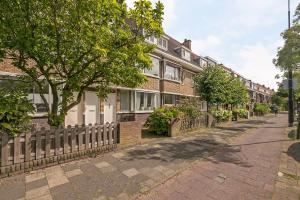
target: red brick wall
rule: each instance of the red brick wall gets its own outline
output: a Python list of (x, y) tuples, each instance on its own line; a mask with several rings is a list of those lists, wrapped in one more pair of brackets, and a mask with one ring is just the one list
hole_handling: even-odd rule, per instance
[(194, 87), (193, 86), (193, 82), (192, 77), (193, 79), (193, 74), (187, 71), (182, 72), (184, 73), (184, 79), (181, 85), (180, 86), (180, 93), (184, 95), (190, 96), (191, 95), (195, 95)]
[(175, 81), (163, 80), (161, 82), (161, 91), (164, 92), (176, 93), (180, 93), (180, 83), (174, 82)]
[(12, 73), (20, 73), (22, 72), (11, 64), (12, 63), (11, 60), (5, 59), (4, 58), (3, 62), (0, 62), (0, 71)]
[(136, 121), (132, 121), (134, 122), (120, 122), (119, 129), (120, 127), (120, 146), (123, 147), (134, 146), (132, 145), (140, 144), (141, 142), (141, 129), (142, 127), (140, 123)]
[(147, 77), (147, 82), (141, 86), (137, 88), (139, 88), (149, 90), (157, 90), (158, 92), (159, 88), (159, 78), (149, 77)]

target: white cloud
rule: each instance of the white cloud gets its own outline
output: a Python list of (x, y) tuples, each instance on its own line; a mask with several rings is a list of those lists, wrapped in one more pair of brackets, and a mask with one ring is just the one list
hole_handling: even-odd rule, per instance
[(210, 35), (205, 38), (201, 39), (202, 38), (197, 39), (193, 39), (192, 43), (192, 47), (194, 51), (200, 54), (204, 54), (214, 56), (216, 55), (216, 51), (215, 50), (222, 44), (222, 40), (218, 37), (214, 35)]
[(239, 67), (234, 69), (241, 74), (255, 82), (257, 82), (276, 89), (276, 81), (275, 77), (280, 71), (276, 69), (272, 62), (273, 58), (275, 58), (276, 54), (276, 50), (275, 45), (280, 45), (280, 41), (275, 44), (269, 45), (270, 46), (259, 43), (243, 47), (237, 54), (237, 59), (235, 65)]

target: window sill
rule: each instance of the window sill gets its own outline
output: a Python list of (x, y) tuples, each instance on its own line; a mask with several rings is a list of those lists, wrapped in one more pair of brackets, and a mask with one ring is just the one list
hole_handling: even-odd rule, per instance
[(162, 78), (161, 80), (169, 81), (181, 84), (181, 81), (174, 80), (166, 78)]
[(144, 75), (146, 75), (148, 77), (159, 79), (161, 77), (154, 75), (144, 73)]

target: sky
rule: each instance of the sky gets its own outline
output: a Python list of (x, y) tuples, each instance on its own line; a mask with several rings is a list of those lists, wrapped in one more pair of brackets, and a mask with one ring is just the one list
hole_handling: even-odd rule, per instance
[[(277, 86), (275, 76), (281, 72), (273, 64), (272, 60), (276, 57), (278, 47), (282, 46), (283, 42), (280, 35), (288, 27), (288, 19), (287, 14), (288, 6), (288, 0), (161, 0), (165, 7), (164, 26), (164, 31), (169, 35), (182, 42), (186, 39), (192, 40), (192, 50), (196, 53), (203, 56), (209, 56), (240, 74), (246, 78), (258, 83), (264, 84), (276, 90)], [(293, 16), (297, 5), (300, 3), (300, 0), (291, 0), (291, 11)], [(126, 0), (129, 6), (133, 5), (134, 0)], [(158, 0), (150, 0), (155, 3)]]

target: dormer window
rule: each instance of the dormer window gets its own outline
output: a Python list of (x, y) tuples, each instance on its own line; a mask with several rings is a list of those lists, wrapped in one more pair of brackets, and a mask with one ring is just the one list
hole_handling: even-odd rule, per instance
[(191, 59), (191, 53), (188, 51), (182, 48), (181, 53), (183, 59), (190, 61)]
[(163, 49), (166, 50), (168, 49), (168, 43), (167, 39), (163, 38), (164, 37), (159, 38), (153, 37), (155, 36), (149, 36), (151, 37), (147, 38), (147, 41), (158, 46), (158, 47)]
[(157, 46), (163, 49), (167, 50), (168, 48), (167, 44), (167, 40), (163, 38), (159, 38), (157, 44)]

